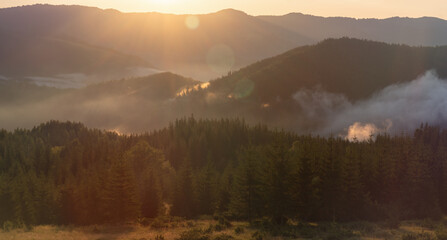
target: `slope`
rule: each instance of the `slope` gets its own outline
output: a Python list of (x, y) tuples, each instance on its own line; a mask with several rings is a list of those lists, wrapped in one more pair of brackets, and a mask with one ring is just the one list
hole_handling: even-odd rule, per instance
[[(152, 13), (122, 13), (117, 11), (77, 6), (65, 6), (36, 5), (5, 9), (0, 9), (0, 29), (25, 32), (29, 34), (48, 36), (67, 36), (96, 45), (114, 49), (130, 54), (139, 56), (161, 69), (177, 71), (182, 74), (197, 77), (203, 80), (218, 76), (261, 59), (276, 55), (291, 48), (311, 42), (310, 40), (293, 32), (235, 10), (225, 10), (215, 13), (195, 16)], [(187, 27), (186, 22), (191, 17), (197, 22), (196, 26)]]
[(275, 57), (264, 60), (235, 72), (228, 76), (217, 80), (211, 83), (208, 91), (223, 91), (225, 95), (231, 94), (240, 82), (248, 80), (253, 83), (253, 90), (249, 97), (264, 102), (273, 101), (279, 97), (283, 99), (290, 98), (297, 91), (304, 88), (310, 89), (318, 87), (329, 92), (342, 94), (353, 100), (359, 100), (369, 97), (374, 93), (390, 85), (413, 80), (430, 69), (435, 69), (441, 77), (447, 77), (447, 47), (411, 47), (403, 45), (392, 45), (384, 43), (347, 38), (326, 40), (316, 45), (297, 48)]
[(0, 34), (2, 41), (0, 48), (0, 74), (9, 78), (43, 77), (55, 77), (68, 74), (76, 74), (84, 76), (94, 75), (111, 76), (127, 72), (132, 68), (147, 68), (151, 66), (148, 63), (140, 58), (120, 53), (109, 49), (97, 47), (84, 43), (64, 38), (59, 38), (48, 36), (40, 36), (7, 31), (3, 30)]
[(426, 46), (447, 45), (447, 21), (437, 18), (430, 17), (414, 18), (406, 18), (396, 17), (384, 19), (359, 19), (339, 17), (330, 17), (326, 18), (298, 13), (291, 13), (283, 16), (259, 16), (258, 18), (319, 41), (329, 38), (351, 37), (378, 41), (390, 43), (395, 43), (406, 44), (414, 46)]

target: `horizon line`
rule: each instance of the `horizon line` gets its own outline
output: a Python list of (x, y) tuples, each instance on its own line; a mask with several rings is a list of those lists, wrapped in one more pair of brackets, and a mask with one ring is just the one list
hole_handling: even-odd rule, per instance
[(396, 18), (409, 19), (419, 19), (428, 18), (439, 19), (447, 22), (447, 20), (441, 17), (424, 15), (415, 17), (411, 16), (389, 16), (384, 18), (374, 17), (364, 17), (360, 18), (347, 16), (339, 16), (335, 15), (331, 16), (316, 15), (307, 13), (297, 12), (290, 12), (283, 14), (262, 14), (256, 15), (248, 13), (245, 11), (233, 8), (224, 8), (216, 11), (212, 11), (204, 13), (181, 13), (158, 11), (124, 11), (119, 9), (113, 8), (105, 8), (97, 6), (93, 6), (76, 4), (58, 4), (38, 3), (34, 3), (36, 4), (16, 5), (17, 6), (0, 7), (0, 10), (19, 8), (38, 6), (44, 6), (67, 7), (77, 7), (94, 8), (105, 11), (116, 11), (120, 13), (127, 14), (148, 14), (152, 13), (161, 14), (182, 16), (185, 15), (208, 15), (226, 11), (233, 11), (243, 13), (249, 16), (256, 17), (281, 17), (293, 14), (299, 14), (305, 16), (323, 18), (329, 19), (332, 18), (341, 18), (359, 20), (384, 20)]

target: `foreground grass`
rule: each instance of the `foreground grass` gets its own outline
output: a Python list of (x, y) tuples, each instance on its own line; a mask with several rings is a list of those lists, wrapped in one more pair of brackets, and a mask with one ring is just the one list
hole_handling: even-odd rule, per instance
[(377, 239), (430, 240), (440, 240), (447, 239), (447, 226), (446, 221), (433, 221), (427, 220), (402, 222), (398, 226), (390, 227), (385, 223), (356, 222), (339, 224), (329, 223), (320, 223), (292, 224), (288, 226), (278, 227), (266, 225), (260, 222), (254, 226), (244, 222), (226, 222), (207, 219), (190, 221), (183, 220), (155, 221), (144, 224), (113, 226), (88, 226), (84, 227), (64, 226), (37, 226), (30, 229), (22, 229), (0, 230), (0, 240), (50, 240), (54, 239), (79, 240), (183, 240), (243, 240), (247, 239), (262, 240), (305, 239), (358, 239), (373, 240)]

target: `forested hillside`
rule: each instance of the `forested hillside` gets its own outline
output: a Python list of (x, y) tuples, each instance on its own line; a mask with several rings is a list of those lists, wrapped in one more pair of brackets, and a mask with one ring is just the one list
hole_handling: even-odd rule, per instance
[(53, 119), (64, 121), (80, 121), (91, 127), (127, 132), (144, 132), (150, 126), (154, 129), (163, 127), (173, 120), (172, 115), (177, 115), (171, 106), (178, 94), (189, 89), (198, 89), (203, 83), (171, 73), (160, 73), (143, 77), (127, 78), (89, 85), (80, 89), (59, 89), (48, 87), (39, 87), (29, 83), (17, 81), (0, 81), (0, 106), (0, 120), (2, 128), (11, 130), (17, 128), (31, 128), (35, 125)]
[(343, 221), (365, 219), (372, 220), (405, 219), (436, 217), (447, 212), (447, 131), (434, 127), (422, 126), (410, 135), (389, 136), (385, 135), (363, 142), (347, 140), (333, 137), (301, 136), (283, 131), (271, 130), (262, 125), (250, 126), (238, 119), (200, 120), (190, 117), (177, 120), (165, 128), (149, 133), (129, 136), (87, 128), (80, 123), (60, 122), (52, 121), (38, 126), (30, 130), (0, 131), (0, 224), (7, 222), (19, 225), (52, 224), (92, 224), (134, 221), (138, 218), (150, 218), (166, 214), (190, 218), (205, 214), (220, 214), (231, 218), (251, 221), (264, 217), (275, 223), (285, 223), (286, 219)]
[[(445, 109), (444, 98), (447, 92), (447, 58), (447, 47), (411, 47), (403, 45), (395, 45), (356, 39), (343, 38), (327, 40), (315, 45), (297, 48), (278, 56), (264, 60), (210, 82), (203, 83), (171, 73), (162, 73), (140, 78), (131, 78), (106, 82), (56, 94), (55, 89), (41, 88), (33, 88), (28, 85), (6, 84), (0, 91), (6, 93), (0, 99), (4, 105), (0, 110), (0, 119), (3, 128), (10, 130), (20, 127), (30, 128), (40, 123), (54, 119), (62, 121), (81, 121), (89, 127), (113, 130), (128, 133), (139, 133), (160, 128), (179, 117), (193, 115), (202, 118), (230, 118), (241, 117), (251, 124), (260, 122), (271, 127), (278, 127), (295, 131), (299, 133), (340, 134), (346, 135), (346, 129), (356, 122), (372, 123), (384, 130), (383, 123), (388, 119), (392, 121), (394, 131), (413, 131), (422, 122), (445, 127)], [(395, 99), (403, 99), (414, 104), (405, 104)], [(436, 112), (425, 113), (430, 108)], [(375, 106), (388, 106), (379, 108)]]
[[(393, 122), (392, 130), (398, 132), (407, 130), (412, 131), (422, 122), (445, 126), (443, 97), (447, 95), (447, 81), (443, 80), (447, 78), (447, 47), (412, 47), (404, 45), (390, 44), (356, 39), (342, 38), (325, 40), (315, 45), (297, 48), (275, 57), (263, 60), (210, 82), (209, 87), (200, 91), (196, 91), (177, 101), (185, 115), (192, 113), (201, 117), (243, 117), (250, 123), (260, 122), (276, 127), (280, 127), (301, 133), (338, 134), (346, 134), (346, 130), (355, 122), (372, 123), (384, 128), (383, 122), (389, 119)], [(426, 113), (426, 109), (432, 109), (432, 112)]]
[(351, 100), (357, 100), (364, 99), (392, 84), (407, 82), (414, 80), (429, 70), (435, 70), (441, 78), (447, 77), (447, 47), (412, 47), (404, 45), (391, 44), (350, 38), (342, 38), (340, 39), (329, 39), (311, 46), (299, 47), (277, 56), (263, 60), (212, 82), (208, 91), (225, 92), (222, 94), (234, 94), (237, 98), (239, 93), (235, 92), (242, 83), (250, 80), (253, 89), (249, 96), (244, 96), (258, 101), (272, 103), (278, 98), (285, 100), (292, 98), (295, 93), (302, 89), (313, 89), (320, 88), (325, 91), (344, 95)]
[(281, 16), (258, 16), (258, 18), (296, 32), (313, 39), (320, 40), (330, 38), (351, 37), (391, 43), (406, 44), (414, 46), (438, 46), (447, 44), (447, 20), (433, 17), (407, 18), (409, 17), (393, 17), (384, 19), (368, 18), (330, 17), (323, 17), (315, 16), (299, 13), (291, 13)]
[[(131, 68), (148, 68), (152, 66), (141, 58), (122, 53), (102, 46), (94, 45), (80, 41), (73, 37), (24, 33), (16, 30), (6, 31), (1, 27), (0, 36), (2, 43), (0, 46), (0, 75), (4, 76), (10, 79), (19, 79), (36, 77), (47, 78), (54, 78), (67, 81), (70, 80), (70, 74), (79, 74), (86, 78), (90, 76), (102, 77), (103, 81), (112, 77), (125, 76), (133, 76)], [(67, 84), (70, 88), (78, 87), (79, 82), (73, 81), (71, 85)], [(87, 85), (88, 82), (79, 85), (82, 86)]]

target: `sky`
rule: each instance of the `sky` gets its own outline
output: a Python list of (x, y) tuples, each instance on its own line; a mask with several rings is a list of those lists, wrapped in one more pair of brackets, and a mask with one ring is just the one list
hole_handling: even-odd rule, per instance
[(298, 12), (320, 16), (339, 16), (361, 18), (384, 18), (396, 16), (405, 17), (416, 17), (429, 16), (447, 19), (447, 0), (335, 0), (36, 0), (0, 0), (0, 8), (34, 4), (39, 3), (75, 5), (95, 6), (106, 9), (111, 8), (119, 10), (123, 12), (157, 12), (181, 14), (198, 14), (215, 12), (224, 9), (231, 8), (241, 10), (251, 15), (281, 15), (293, 12)]

